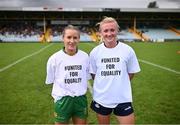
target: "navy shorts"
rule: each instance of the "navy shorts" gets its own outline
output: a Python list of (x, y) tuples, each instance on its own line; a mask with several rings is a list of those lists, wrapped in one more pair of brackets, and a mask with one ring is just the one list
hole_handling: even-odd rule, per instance
[(112, 113), (112, 112), (117, 116), (127, 116), (133, 113), (134, 111), (132, 105), (132, 103), (131, 102), (123, 103), (118, 104), (115, 108), (108, 108), (101, 105), (94, 101), (92, 101), (91, 104), (91, 109), (97, 113), (103, 115), (108, 115)]

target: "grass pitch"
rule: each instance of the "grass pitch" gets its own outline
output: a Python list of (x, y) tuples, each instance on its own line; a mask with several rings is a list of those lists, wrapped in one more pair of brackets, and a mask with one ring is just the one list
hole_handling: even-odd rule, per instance
[[(46, 63), (50, 55), (61, 49), (64, 45), (60, 43), (42, 44), (40, 43), (1, 43), (0, 46), (0, 124), (53, 124), (53, 100), (50, 94), (51, 94), (52, 85), (45, 85), (46, 67)], [(133, 47), (139, 60), (141, 68), (141, 72), (136, 75), (133, 80), (132, 83), (134, 106), (137, 124), (180, 124), (180, 54), (177, 52), (180, 51), (180, 42), (168, 42), (164, 43), (127, 43)], [(97, 44), (92, 43), (81, 43), (79, 48), (89, 53)], [(89, 110), (88, 124), (97, 124), (96, 114), (90, 109)], [(89, 103), (90, 104), (92, 98), (89, 90), (87, 94)], [(112, 124), (116, 124), (117, 122), (114, 116), (112, 116), (111, 121)], [(42, 48), (49, 46), (47, 48), (42, 50)]]

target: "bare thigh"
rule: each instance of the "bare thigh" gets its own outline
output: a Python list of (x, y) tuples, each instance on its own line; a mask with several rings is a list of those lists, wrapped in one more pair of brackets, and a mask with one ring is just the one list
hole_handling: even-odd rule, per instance
[(97, 114), (98, 122), (100, 124), (110, 124), (110, 115), (105, 115)]
[(73, 120), (73, 124), (87, 124), (87, 123), (86, 119), (81, 119), (77, 117), (73, 117), (72, 120)]
[(116, 116), (116, 117), (118, 120), (120, 124), (135, 124), (135, 117), (133, 112), (132, 114), (131, 114), (127, 116)]

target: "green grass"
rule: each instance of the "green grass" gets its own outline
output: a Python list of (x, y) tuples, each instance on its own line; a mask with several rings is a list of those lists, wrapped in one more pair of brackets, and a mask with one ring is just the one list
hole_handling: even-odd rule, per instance
[[(53, 100), (51, 96), (51, 92), (52, 86), (44, 84), (46, 72), (46, 63), (50, 55), (62, 48), (62, 43), (54, 43), (54, 44), (40, 53), (24, 60), (21, 62), (1, 72), (0, 73), (0, 124), (49, 124), (53, 123)], [(150, 65), (144, 63), (140, 61), (141, 72), (135, 76), (132, 82), (133, 96), (136, 119), (136, 124), (180, 124), (180, 74), (175, 73)], [(180, 50), (180, 42), (168, 42), (166, 43), (127, 43), (133, 47), (139, 59), (148, 61), (152, 63), (166, 67), (180, 72), (180, 54), (177, 54), (177, 51)], [(19, 59), (39, 50), (50, 44), (30, 43), (0, 43), (0, 69), (14, 62)], [(89, 53), (96, 44), (90, 43), (81, 43), (79, 48)], [(89, 108), (88, 124), (97, 124), (96, 114)], [(88, 91), (87, 95), (89, 104), (90, 104), (92, 98), (90, 93)], [(111, 123), (117, 123), (117, 122), (114, 116), (112, 116)]]

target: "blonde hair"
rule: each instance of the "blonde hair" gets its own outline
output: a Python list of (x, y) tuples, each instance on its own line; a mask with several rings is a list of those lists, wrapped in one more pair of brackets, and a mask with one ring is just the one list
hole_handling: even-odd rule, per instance
[(104, 23), (108, 23), (113, 22), (116, 24), (118, 32), (120, 27), (118, 24), (116, 20), (112, 17), (104, 17), (104, 19), (100, 22), (95, 25), (98, 26), (99, 24), (99, 31), (101, 31), (101, 28)]

